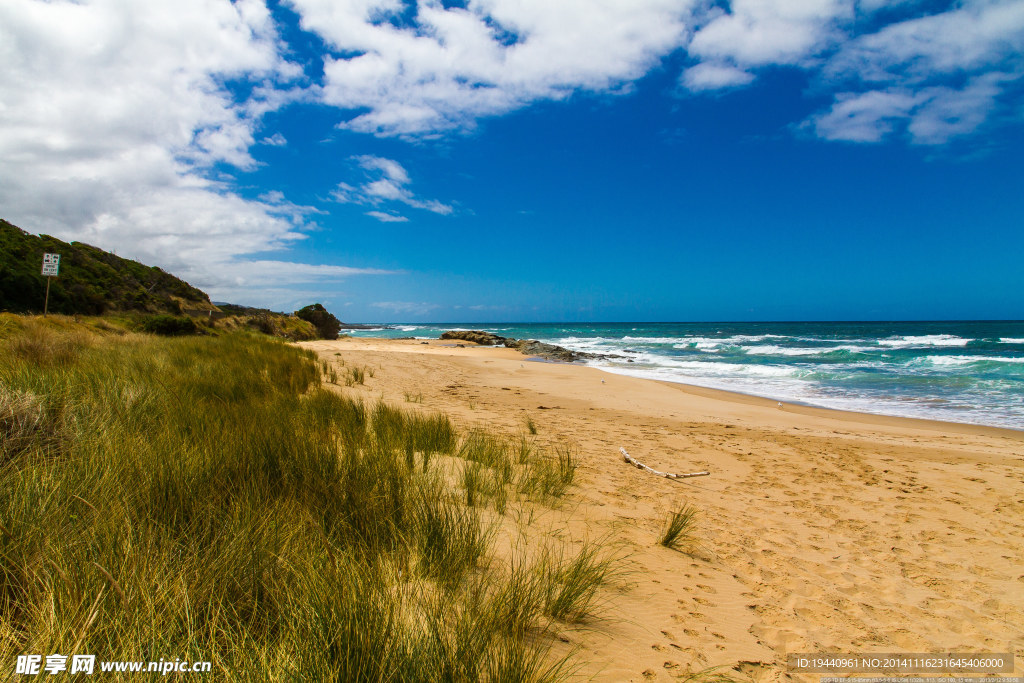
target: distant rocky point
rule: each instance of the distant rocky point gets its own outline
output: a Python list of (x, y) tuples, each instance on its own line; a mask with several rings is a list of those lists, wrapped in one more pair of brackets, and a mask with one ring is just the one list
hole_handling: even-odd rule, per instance
[(503, 337), (489, 332), (477, 330), (453, 330), (442, 333), (440, 340), (456, 340), (472, 342), (484, 346), (503, 346), (515, 349), (526, 355), (562, 362), (575, 362), (600, 357), (594, 354), (573, 351), (559, 346), (545, 343), (535, 340), (518, 340), (514, 338)]

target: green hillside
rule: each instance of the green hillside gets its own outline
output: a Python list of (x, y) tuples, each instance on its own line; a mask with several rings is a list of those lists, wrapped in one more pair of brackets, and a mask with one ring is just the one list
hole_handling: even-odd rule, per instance
[(60, 253), (60, 276), (52, 279), (50, 291), (49, 310), (54, 313), (96, 315), (111, 311), (179, 312), (181, 307), (209, 309), (213, 308), (208, 296), (200, 290), (156, 267), (147, 266), (80, 242), (68, 243), (47, 235), (32, 235), (4, 220), (0, 220), (0, 311), (27, 313), (42, 312), (47, 279), (40, 274), (43, 253)]

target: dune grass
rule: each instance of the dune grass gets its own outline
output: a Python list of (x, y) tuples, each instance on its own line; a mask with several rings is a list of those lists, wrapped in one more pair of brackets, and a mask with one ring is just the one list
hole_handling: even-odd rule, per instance
[(670, 514), (663, 528), (659, 543), (667, 548), (684, 551), (692, 551), (696, 544), (695, 531), (698, 509), (690, 504), (684, 504)]
[[(494, 536), (475, 498), (450, 486), (450, 473), (430, 465), (432, 455), (458, 456), (477, 480), (472, 486), (504, 511), (514, 474), (509, 444), (482, 432), (461, 437), (446, 415), (403, 411), (380, 402), (371, 407), (322, 385), (324, 374), (313, 354), (254, 334), (166, 338), (128, 334), (103, 336), (75, 327), (63, 329), (30, 321), (0, 326), (0, 662), (22, 653), (96, 654), (98, 659), (154, 660), (166, 657), (213, 661), (216, 681), (358, 681), (561, 680), (569, 670), (565, 659), (551, 658), (544, 634), (550, 619), (577, 620), (587, 615), (596, 588), (606, 577), (601, 558), (585, 552), (570, 560), (552, 550), (530, 573), (526, 588), (506, 588), (517, 570), (486, 564)], [(572, 456), (529, 456), (519, 468), (540, 494), (561, 495), (572, 480)], [(507, 590), (529, 591), (533, 601), (512, 626), (502, 616), (513, 610)]]

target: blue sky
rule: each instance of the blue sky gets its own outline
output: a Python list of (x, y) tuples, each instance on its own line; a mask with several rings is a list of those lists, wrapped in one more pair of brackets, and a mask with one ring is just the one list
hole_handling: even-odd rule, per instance
[(86, 241), (173, 271), (221, 300), (288, 310), (318, 300), (348, 321), (529, 321), (1023, 318), (1024, 314), (1024, 179), (1023, 164), (1024, 2), (852, 2), (828, 0), (469, 2), (189, 0), (145, 3), (111, 0), (73, 3), (0, 0), (0, 55), (8, 65), (0, 79), (0, 215), (28, 230)]

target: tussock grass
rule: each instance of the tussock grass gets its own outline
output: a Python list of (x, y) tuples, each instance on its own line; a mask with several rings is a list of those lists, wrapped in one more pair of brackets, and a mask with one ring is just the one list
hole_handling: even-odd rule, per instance
[(347, 367), (347, 371), (345, 375), (345, 385), (350, 387), (357, 385), (363, 385), (365, 382), (366, 371), (364, 368), (353, 365)]
[(530, 435), (537, 435), (537, 426), (531, 416), (527, 416), (526, 421), (526, 426), (528, 431)]
[(689, 504), (684, 504), (678, 509), (672, 512), (667, 519), (659, 540), (660, 544), (671, 549), (686, 551), (692, 550), (697, 545), (694, 533), (699, 509)]
[(469, 432), (463, 441), (458, 452), (459, 457), (469, 461), (476, 462), (493, 469), (501, 473), (504, 481), (512, 480), (512, 463), (509, 453), (509, 443), (505, 438), (478, 429)]
[(578, 456), (570, 446), (557, 446), (553, 457), (543, 452), (536, 453), (532, 456), (526, 455), (525, 466), (518, 477), (518, 488), (520, 492), (529, 495), (539, 495), (543, 497), (558, 498), (564, 494), (575, 478), (575, 471), (578, 466)]
[[(504, 507), (514, 471), (509, 443), (481, 432), (461, 438), (447, 416), (402, 411), (383, 403), (367, 404), (323, 387), (323, 369), (313, 354), (252, 333), (165, 338), (129, 334), (103, 337), (70, 326), (4, 323), (0, 344), (0, 662), (26, 652), (93, 653), (101, 659), (156, 659), (167, 656), (213, 661), (219, 681), (453, 680), (552, 681), (566, 677), (565, 660), (551, 660), (543, 637), (544, 619), (581, 619), (594, 599), (585, 586), (605, 578), (597, 555), (548, 555), (509, 587), (502, 570), (483, 563), (494, 537), (479, 508), (453, 490), (444, 467), (427, 467), (432, 454), (460, 455), (477, 480), (472, 488)], [(553, 478), (568, 485), (560, 458), (544, 458)], [(531, 600), (513, 624), (515, 591)], [(539, 467), (537, 457), (528, 454), (523, 470)], [(419, 453), (423, 468), (411, 466)]]
[(463, 464), (462, 477), (463, 487), (466, 493), (466, 504), (473, 507), (479, 500), (480, 491), (484, 486), (484, 469), (483, 465), (477, 462), (467, 462)]
[(544, 577), (545, 595), (544, 612), (555, 618), (565, 621), (578, 622), (597, 615), (597, 597), (599, 588), (611, 580), (616, 574), (615, 557), (594, 543), (584, 543), (576, 556), (566, 556), (564, 548), (548, 549), (540, 562)]

